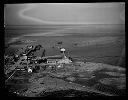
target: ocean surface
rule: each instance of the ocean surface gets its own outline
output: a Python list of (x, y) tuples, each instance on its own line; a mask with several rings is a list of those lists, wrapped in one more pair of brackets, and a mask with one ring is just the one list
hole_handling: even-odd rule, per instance
[[(50, 48), (55, 45), (56, 45), (57, 42), (62, 41), (63, 41), (63, 45), (62, 46), (66, 48), (70, 54), (70, 55), (75, 56), (81, 57), (85, 57), (87, 61), (98, 62), (110, 64), (115, 65), (117, 65), (119, 61), (119, 59), (123, 59), (121, 66), (125, 67), (125, 51), (122, 50), (125, 50), (125, 25), (123, 24), (118, 25), (114, 24), (113, 25), (105, 24), (100, 25), (96, 24), (90, 25), (40, 25), (18, 26), (6, 26), (5, 29), (5, 44), (12, 43), (16, 44), (15, 42), (21, 39), (32, 40), (37, 41), (34, 43), (30, 43), (33, 44), (39, 44), (43, 45), (46, 49), (46, 55), (56, 55), (60, 52), (55, 48)], [(74, 46), (74, 44), (77, 44), (77, 46)], [(21, 46), (23, 44), (25, 43), (21, 43)], [(18, 44), (19, 45), (20, 47), (20, 44)]]
[(9, 25), (5, 27), (5, 42), (7, 42), (12, 38), (14, 38), (26, 35), (37, 35), (35, 34), (45, 36), (46, 33), (51, 32), (52, 36), (56, 35), (57, 36), (56, 34), (58, 34), (59, 37), (61, 35), (59, 34), (68, 35), (83, 35), (87, 37), (92, 36), (109, 36), (107, 35), (111, 36), (120, 35), (125, 35), (125, 25), (123, 24), (115, 24), (111, 25), (107, 24), (92, 24), (88, 25), (26, 25), (28, 26), (22, 25), (13, 25), (9, 26)]

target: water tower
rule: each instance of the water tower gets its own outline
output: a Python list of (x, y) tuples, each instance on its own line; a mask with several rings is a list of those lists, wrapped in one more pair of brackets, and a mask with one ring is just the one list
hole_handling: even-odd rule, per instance
[(63, 48), (62, 49), (61, 47), (60, 52), (63, 54), (64, 58), (66, 58), (65, 53), (65, 49)]

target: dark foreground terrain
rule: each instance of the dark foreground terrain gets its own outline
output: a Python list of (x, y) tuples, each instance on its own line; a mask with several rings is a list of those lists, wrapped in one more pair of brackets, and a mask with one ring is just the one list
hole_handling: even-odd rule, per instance
[[(86, 64), (82, 63), (81, 62), (81, 66), (74, 65), (72, 66), (67, 64), (66, 66), (65, 64), (65, 68), (61, 68), (56, 71), (53, 71), (49, 69), (45, 70), (46, 71), (40, 70), (36, 72), (30, 73), (29, 73), (21, 71), (17, 71), (13, 77), (5, 83), (7, 87), (9, 92), (16, 96), (38, 97), (52, 96), (61, 97), (65, 97), (65, 96), (69, 97), (88, 96), (98, 96), (96, 95), (105, 96), (124, 95), (126, 95), (125, 91), (126, 89), (126, 82), (125, 69), (117, 66), (113, 66), (105, 64), (99, 63), (95, 63), (87, 62)], [(75, 66), (75, 71), (74, 69)]]

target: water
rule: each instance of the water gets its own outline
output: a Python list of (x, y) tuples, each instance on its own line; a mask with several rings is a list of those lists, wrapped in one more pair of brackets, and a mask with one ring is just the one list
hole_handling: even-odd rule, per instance
[[(41, 33), (43, 34), (49, 32), (53, 32), (51, 33), (56, 34), (57, 31), (60, 31), (59, 34), (67, 34), (74, 35), (81, 34), (81, 36), (84, 32), (86, 36), (87, 33), (87, 36), (95, 37), (96, 36), (102, 36), (111, 35), (109, 36), (116, 35), (124, 35), (125, 29), (125, 25), (122, 24), (118, 25), (114, 24), (114, 25), (101, 24), (103, 25), (97, 24), (92, 24), (88, 25), (28, 25), (24, 26), (26, 25), (19, 25), (15, 26), (17, 25), (7, 26), (5, 28), (5, 42), (8, 42), (11, 38), (18, 37), (25, 35), (31, 34), (34, 33)], [(63, 30), (65, 31), (62, 31)]]

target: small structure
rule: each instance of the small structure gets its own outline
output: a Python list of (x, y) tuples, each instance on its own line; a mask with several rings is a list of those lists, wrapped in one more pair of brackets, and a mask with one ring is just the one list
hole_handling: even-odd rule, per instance
[(32, 71), (32, 69), (30, 68), (28, 68), (28, 73), (31, 73)]
[(29, 48), (27, 49), (33, 49), (33, 46), (31, 45), (27, 47)]
[(58, 61), (64, 58), (61, 56), (57, 56), (59, 57), (48, 57), (47, 60), (47, 64), (57, 64)]
[(65, 49), (63, 48), (60, 49), (61, 53), (65, 54), (63, 53), (65, 53)]
[(56, 64), (57, 62), (57, 60), (49, 59), (48, 58), (47, 64)]
[(26, 54), (23, 54), (23, 59), (27, 60), (27, 58)]

